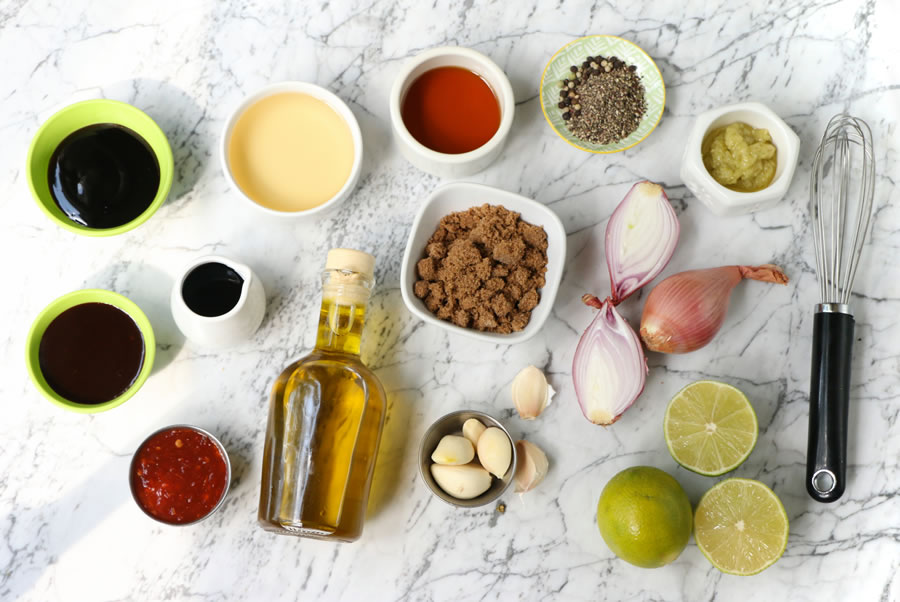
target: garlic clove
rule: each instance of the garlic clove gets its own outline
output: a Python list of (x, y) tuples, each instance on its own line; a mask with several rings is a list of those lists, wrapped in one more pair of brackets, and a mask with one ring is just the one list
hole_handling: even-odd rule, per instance
[(479, 439), (477, 447), (478, 457), (481, 464), (487, 471), (499, 478), (503, 478), (510, 466), (512, 455), (512, 446), (509, 438), (504, 431), (496, 427), (491, 427), (486, 429)]
[(453, 466), (434, 464), (430, 466), (431, 473), (437, 483), (443, 491), (458, 499), (471, 499), (479, 496), (490, 488), (492, 481), (491, 475), (483, 468), (476, 463)]
[(440, 465), (446, 465), (453, 466), (466, 464), (472, 461), (475, 454), (475, 450), (471, 442), (464, 437), (456, 435), (447, 435), (442, 438), (431, 456), (432, 461)]
[(549, 467), (549, 463), (546, 454), (537, 446), (526, 440), (516, 441), (517, 465), (515, 476), (516, 492), (523, 493), (529, 491), (535, 487), (544, 479)]
[(514, 379), (511, 386), (511, 393), (514, 404), (521, 418), (528, 420), (532, 420), (539, 416), (551, 401), (555, 392), (548, 382), (542, 371), (532, 365), (522, 370)]
[(478, 439), (479, 439), (486, 429), (483, 423), (479, 420), (475, 418), (470, 418), (463, 423), (462, 432), (464, 437), (470, 441), (473, 446), (477, 446)]

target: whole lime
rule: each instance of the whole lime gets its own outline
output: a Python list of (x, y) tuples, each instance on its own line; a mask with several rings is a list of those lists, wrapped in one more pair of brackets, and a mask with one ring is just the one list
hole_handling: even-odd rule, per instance
[(687, 545), (692, 529), (692, 511), (689, 499), (680, 484), (669, 474), (657, 468), (645, 466), (636, 466), (621, 471), (608, 482), (601, 493), (598, 504), (597, 521), (602, 537), (609, 547), (617, 556), (630, 563), (643, 568), (657, 568), (673, 562)]

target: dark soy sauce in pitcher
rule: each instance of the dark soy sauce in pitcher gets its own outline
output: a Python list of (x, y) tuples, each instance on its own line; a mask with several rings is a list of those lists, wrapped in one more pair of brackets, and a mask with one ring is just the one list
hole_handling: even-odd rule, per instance
[(182, 296), (188, 308), (196, 314), (207, 317), (215, 317), (223, 315), (232, 310), (239, 302), (243, 288), (244, 280), (235, 270), (221, 263), (212, 262), (196, 266), (186, 277), (182, 286)]

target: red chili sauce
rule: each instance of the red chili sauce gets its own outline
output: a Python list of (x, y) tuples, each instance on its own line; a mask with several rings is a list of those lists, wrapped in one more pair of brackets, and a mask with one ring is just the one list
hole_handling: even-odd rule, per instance
[(132, 467), (131, 484), (139, 505), (150, 515), (160, 521), (173, 524), (181, 524), (193, 522), (206, 516), (215, 508), (225, 491), (227, 475), (226, 461), (218, 447), (207, 435), (192, 429), (179, 427), (157, 433), (145, 442), (137, 452)]

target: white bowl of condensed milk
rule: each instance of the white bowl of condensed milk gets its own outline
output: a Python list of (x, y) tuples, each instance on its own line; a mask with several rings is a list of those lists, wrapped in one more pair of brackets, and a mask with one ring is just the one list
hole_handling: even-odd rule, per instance
[(363, 151), (362, 137), (357, 120), (347, 105), (333, 93), (317, 85), (303, 82), (282, 82), (267, 86), (244, 99), (228, 118), (221, 138), (220, 155), (223, 171), (231, 187), (243, 198), (264, 212), (279, 216), (318, 217), (333, 209), (351, 194), (359, 178)]

